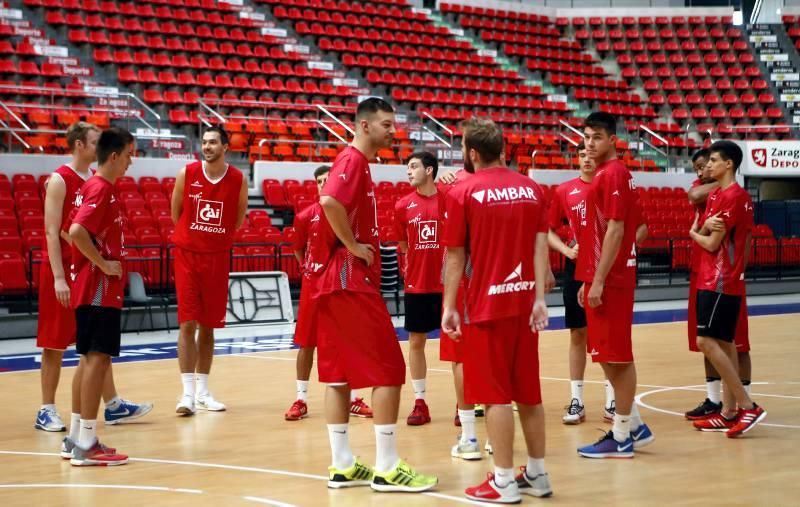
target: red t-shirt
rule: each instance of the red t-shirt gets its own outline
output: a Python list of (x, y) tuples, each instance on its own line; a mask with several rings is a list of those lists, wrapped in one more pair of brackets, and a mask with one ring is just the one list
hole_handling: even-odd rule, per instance
[[(68, 233), (72, 211), (75, 207), (75, 199), (81, 187), (93, 173), (91, 169), (86, 179), (68, 165), (62, 165), (53, 172), (59, 175), (65, 183), (65, 194), (62, 208), (61, 227), (61, 231)], [(60, 240), (61, 246), (61, 252), (62, 260), (67, 261), (71, 259), (71, 246), (63, 238)], [(45, 242), (44, 251), (47, 256), (47, 243)]]
[[(690, 261), (690, 268), (692, 272), (697, 272), (699, 269), (699, 262), (702, 248), (697, 242), (692, 242)], [(706, 202), (693, 205), (700, 218), (704, 216), (706, 208)], [(695, 188), (703, 184), (700, 179), (697, 179), (692, 183), (690, 188)]]
[(445, 244), (449, 247), (465, 247), (471, 263), (466, 270), (466, 307), (464, 322), (471, 323), (530, 315), (535, 297), (534, 286), (534, 258), (536, 233), (547, 233), (547, 204), (541, 187), (532, 180), (504, 167), (482, 169), (450, 190), (446, 198), (447, 222)]
[(324, 267), (318, 260), (324, 258), (325, 252), (321, 250), (324, 245), (318, 240), (321, 234), (329, 235), (333, 234), (322, 209), (319, 203), (315, 203), (301, 211), (294, 219), (295, 234), (292, 248), (296, 251), (304, 251), (304, 259), (302, 267), (303, 275), (307, 278)]
[(584, 181), (579, 177), (560, 184), (556, 189), (549, 208), (549, 228), (556, 232), (566, 220), (569, 225), (569, 234), (566, 244), (572, 247), (581, 235), (581, 232), (587, 223), (585, 199), (591, 184)]
[(408, 244), (404, 273), (405, 293), (441, 293), (443, 289), (441, 277), (445, 250), (442, 244), (442, 231), (444, 198), (438, 192), (431, 196), (424, 196), (414, 191), (396, 201), (395, 210), (395, 228), (398, 238)]
[[(75, 200), (76, 205), (71, 218), (70, 224), (79, 224), (87, 230), (100, 254), (104, 259), (122, 261), (124, 256), (123, 224), (124, 220), (119, 201), (115, 193), (113, 184), (101, 176), (95, 175), (87, 180), (78, 193)], [(75, 308), (85, 305), (119, 308), (123, 306), (125, 277), (108, 276), (85, 257), (74, 244), (71, 248), (72, 261), (71, 268), (71, 306)]]
[(724, 190), (717, 188), (708, 197), (705, 215), (702, 218), (702, 224), (709, 217), (719, 213), (725, 224), (726, 232), (718, 249), (713, 253), (701, 247), (697, 289), (699, 289), (740, 296), (745, 294), (744, 273), (745, 269), (746, 239), (751, 233), (754, 223), (752, 202), (748, 193), (735, 182)]
[(217, 252), (230, 250), (234, 241), (238, 216), (239, 199), (242, 188), (243, 173), (229, 164), (222, 178), (212, 183), (206, 175), (202, 160), (187, 165), (185, 171), (184, 190), (182, 212), (176, 225), (173, 239), (176, 245), (186, 250), (197, 252)]
[(357, 242), (372, 245), (374, 249), (374, 263), (368, 267), (363, 260), (354, 256), (338, 239), (329, 226), (330, 233), (321, 233), (319, 237), (321, 254), (319, 262), (324, 265), (319, 272), (319, 279), (316, 285), (315, 297), (339, 290), (348, 290), (360, 292), (379, 292), (381, 273), (379, 239), (374, 188), (367, 158), (356, 148), (348, 146), (335, 159), (321, 195), (331, 197), (343, 205), (347, 213), (349, 225)]
[(631, 174), (619, 160), (613, 159), (599, 166), (586, 197), (586, 209), (587, 223), (578, 242), (580, 246), (576, 271), (576, 279), (588, 283), (592, 282), (600, 259), (602, 246), (610, 220), (624, 221), (624, 233), (618, 254), (605, 280), (605, 285), (613, 287), (632, 288), (636, 286), (636, 251), (635, 240), (636, 230), (642, 218), (638, 194)]

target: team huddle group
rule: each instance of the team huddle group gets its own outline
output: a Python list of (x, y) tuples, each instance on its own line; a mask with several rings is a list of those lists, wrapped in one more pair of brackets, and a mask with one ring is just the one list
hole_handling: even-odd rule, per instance
[[(631, 174), (616, 157), (616, 119), (607, 113), (594, 113), (585, 118), (584, 140), (578, 147), (580, 176), (559, 186), (550, 200), (535, 181), (505, 167), (503, 133), (491, 119), (472, 119), (462, 123), (463, 170), (438, 176), (438, 162), (432, 154), (418, 151), (409, 157), (407, 175), (413, 190), (397, 202), (394, 216), (405, 282), (405, 328), (409, 334), (409, 368), (416, 402), (406, 422), (413, 427), (431, 422), (426, 399), (426, 334), (441, 328), (440, 359), (452, 363), (460, 435), (451, 449), (452, 457), (475, 461), (484, 455), (476, 437), (476, 407), (484, 408), (488, 438), (485, 449), (493, 454), (494, 470), (485, 481), (464, 491), (471, 500), (499, 503), (520, 503), (522, 494), (545, 498), (553, 492), (545, 465), (545, 421), (539, 377), (538, 332), (549, 326), (545, 295), (555, 283), (548, 259), (551, 247), (566, 256), (565, 319), (571, 334), (569, 352), (571, 396), (562, 420), (566, 425), (584, 422), (583, 381), (587, 353), (602, 368), (607, 380), (603, 416), (613, 427), (600, 440), (576, 449), (585, 458), (629, 458), (656, 439), (634, 404), (637, 380), (631, 337), (636, 269), (636, 248), (648, 231)], [(368, 98), (356, 108), (354, 141), (332, 163), (315, 170), (320, 199), (295, 217), (295, 254), (304, 269), (297, 325), (297, 398), (285, 415), (287, 421), (306, 418), (308, 382), (315, 348), (319, 381), (326, 385), (324, 409), (331, 451), (328, 488), (368, 486), (377, 491), (423, 492), (435, 488), (439, 479), (419, 472), (399, 457), (396, 440), (401, 388), (405, 382), (406, 364), (380, 288), (381, 273), (376, 200), (369, 164), (379, 150), (391, 145), (395, 131), (394, 107), (380, 98)], [(95, 423), (101, 397), (105, 400), (106, 425), (144, 416), (153, 406), (125, 401), (116, 395), (110, 363), (120, 350), (120, 315), (124, 286), (123, 216), (113, 183), (129, 168), (135, 140), (127, 131), (114, 128), (103, 131), (81, 122), (67, 132), (74, 163), (59, 168), (46, 184), (45, 215), (49, 260), (42, 267), (38, 345), (43, 348), (42, 369), (43, 404), (35, 426), (50, 431), (65, 431), (53, 402), (64, 348), (74, 342), (81, 358), (73, 381), (71, 421), (60, 454), (75, 466), (127, 464), (127, 456), (98, 442)], [(750, 397), (744, 275), (753, 221), (751, 198), (734, 180), (743, 155), (735, 143), (720, 140), (693, 157), (698, 177), (688, 196), (699, 210), (689, 233), (695, 244), (690, 282), (689, 345), (705, 355), (708, 399), (686, 414), (697, 429), (741, 436), (767, 415)], [(229, 252), (247, 211), (247, 184), (240, 171), (226, 164), (227, 133), (212, 126), (202, 134), (203, 160), (187, 165), (177, 176), (170, 209), (175, 225), (175, 277), (180, 328), (178, 350), (183, 391), (175, 411), (187, 417), (199, 409), (221, 411), (227, 408), (209, 392), (208, 379), (213, 356), (214, 330), (225, 325)], [(368, 465), (351, 453), (349, 416), (373, 417), (376, 447), (374, 466)], [(519, 415), (528, 461), (514, 472), (514, 409)], [(371, 388), (371, 407), (355, 392)], [(92, 177), (88, 166), (96, 159), (99, 168)]]

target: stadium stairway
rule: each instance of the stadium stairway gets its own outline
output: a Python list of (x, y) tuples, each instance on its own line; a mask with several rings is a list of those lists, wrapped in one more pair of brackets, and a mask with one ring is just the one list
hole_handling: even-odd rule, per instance
[[(769, 25), (756, 25), (749, 30), (749, 41), (755, 50), (765, 75), (771, 76), (772, 72), (779, 73), (797, 74), (800, 70), (800, 55), (784, 24), (771, 24)], [(772, 90), (784, 112), (786, 123), (800, 127), (800, 88), (800, 79), (788, 80), (778, 80), (768, 79)], [(764, 39), (763, 35), (772, 36)]]

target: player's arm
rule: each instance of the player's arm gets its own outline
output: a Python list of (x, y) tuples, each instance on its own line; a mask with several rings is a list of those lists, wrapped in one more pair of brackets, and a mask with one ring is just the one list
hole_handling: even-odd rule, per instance
[(719, 247), (724, 237), (724, 231), (710, 231), (709, 235), (704, 235), (699, 231), (692, 229), (690, 233), (691, 238), (701, 246), (701, 247), (710, 252), (715, 252)]
[(293, 253), (299, 264), (302, 266), (304, 262), (305, 256), (305, 249), (300, 249), (302, 250), (294, 250)]
[(68, 307), (70, 299), (70, 290), (67, 283), (62, 261), (61, 238), (71, 241), (67, 235), (62, 235), (62, 217), (63, 207), (66, 195), (66, 186), (62, 177), (55, 172), (48, 180), (44, 208), (45, 232), (50, 265), (53, 273), (56, 298), (63, 306)]
[(404, 220), (404, 211), (400, 202), (395, 205), (394, 223), (393, 225), (398, 239), (398, 243), (397, 247), (400, 252), (405, 253), (408, 251), (408, 242)]
[(103, 258), (97, 249), (87, 229), (79, 223), (73, 223), (70, 227), (69, 232), (73, 245), (79, 249), (86, 258), (104, 272), (107, 276), (122, 276), (122, 269), (120, 261), (107, 260)]
[(749, 261), (751, 251), (752, 239), (752, 234), (749, 230), (746, 236), (745, 241), (743, 259), (743, 272), (746, 271)]
[(719, 186), (719, 182), (714, 182), (706, 184), (700, 185), (689, 189), (688, 194), (688, 198), (689, 202), (693, 205), (699, 205), (705, 203), (710, 193), (714, 190)]
[[(536, 240), (534, 258), (535, 281), (546, 280), (551, 273), (549, 263), (548, 234), (541, 232), (536, 234)], [(535, 300), (530, 319), (530, 324), (533, 329), (538, 331), (546, 328), (548, 324), (548, 314), (545, 300), (546, 284), (540, 283), (535, 283), (534, 287), (535, 293)]]
[(237, 220), (235, 228), (237, 230), (241, 227), (245, 219), (247, 211), (248, 205), (248, 186), (247, 179), (243, 178), (238, 204), (238, 209)]
[(549, 247), (557, 251), (569, 259), (574, 260), (577, 258), (578, 253), (577, 242), (575, 248), (572, 248), (566, 245), (556, 233), (551, 229), (547, 232), (546, 241)]
[(445, 268), (443, 302), (443, 310), (442, 329), (449, 335), (453, 337), (459, 337), (461, 333), (460, 317), (457, 311), (456, 306), (458, 289), (463, 276), (466, 262), (466, 256), (464, 247), (448, 247)]
[(320, 204), (332, 229), (341, 243), (354, 255), (364, 260), (368, 265), (372, 265), (374, 258), (374, 249), (372, 245), (359, 243), (356, 240), (353, 232), (349, 224), (346, 208), (338, 200), (330, 196), (324, 195), (320, 197)]
[(635, 245), (639, 246), (645, 241), (649, 233), (648, 227), (646, 223), (640, 223), (636, 230), (635, 241)]
[(171, 198), (171, 216), (174, 223), (177, 224), (182, 212), (183, 199), (185, 182), (185, 167), (179, 171), (176, 177), (176, 181)]
[(619, 252), (624, 234), (624, 221), (618, 220), (609, 220), (607, 230), (603, 240), (600, 258), (592, 283), (588, 296), (589, 303), (593, 308), (599, 306), (602, 302), (601, 298), (606, 278)]

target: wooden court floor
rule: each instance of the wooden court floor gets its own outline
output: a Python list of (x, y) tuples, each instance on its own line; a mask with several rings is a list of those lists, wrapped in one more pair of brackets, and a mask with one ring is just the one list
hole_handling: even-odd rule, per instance
[[(132, 400), (154, 400), (156, 409), (140, 422), (99, 429), (104, 442), (132, 456), (131, 463), (123, 467), (76, 469), (57, 456), (62, 435), (33, 430), (32, 424), (39, 401), (38, 371), (1, 374), (3, 409), (0, 413), (0, 505), (148, 506), (153, 505), (227, 506), (231, 505), (376, 506), (432, 506), (468, 503), (462, 496), (463, 488), (481, 481), (491, 468), (491, 459), (466, 463), (449, 458), (449, 449), (459, 431), (453, 425), (454, 406), (449, 365), (438, 361), (438, 342), (429, 345), (428, 403), (432, 410), (433, 424), (415, 428), (399, 425), (400, 455), (424, 472), (438, 475), (440, 483), (435, 492), (424, 495), (372, 493), (368, 488), (328, 491), (325, 482), (329, 453), (322, 408), (323, 388), (312, 382), (309, 402), (311, 417), (299, 422), (285, 422), (282, 416), (294, 396), (294, 351), (270, 352), (216, 357), (211, 382), (212, 391), (230, 407), (227, 413), (201, 413), (191, 418), (178, 418), (173, 412), (180, 386), (176, 359), (115, 365), (119, 393)], [(542, 384), (547, 420), (547, 462), (555, 493), (551, 499), (523, 498), (523, 504), (572, 505), (800, 505), (800, 314), (750, 318), (755, 398), (769, 413), (765, 422), (741, 439), (729, 440), (722, 434), (697, 432), (679, 415), (704, 398), (702, 358), (686, 351), (685, 322), (636, 326), (634, 332), (643, 416), (654, 432), (657, 440), (630, 460), (590, 460), (577, 457), (575, 447), (595, 440), (610, 427), (602, 422), (603, 387), (597, 366), (588, 366), (586, 387), (587, 421), (578, 427), (562, 426), (560, 418), (570, 395), (566, 363), (568, 331), (543, 332), (540, 342)], [(352, 420), (354, 452), (373, 462), (373, 432), (370, 420)], [(61, 414), (68, 417), (70, 369), (65, 369), (58, 398)], [(413, 395), (407, 385), (403, 394), (401, 418), (410, 411)], [(516, 465), (525, 463), (521, 433), (517, 431)], [(479, 436), (483, 442), (486, 431), (479, 419)]]

